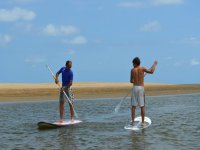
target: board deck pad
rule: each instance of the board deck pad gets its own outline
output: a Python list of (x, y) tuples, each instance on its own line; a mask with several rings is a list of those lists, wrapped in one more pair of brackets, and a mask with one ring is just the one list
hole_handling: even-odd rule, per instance
[(142, 123), (142, 117), (140, 116), (141, 117), (136, 117), (134, 121), (134, 126), (133, 126), (130, 124), (125, 126), (124, 129), (133, 130), (138, 131), (146, 128), (150, 126), (151, 124), (151, 119), (147, 117), (146, 116), (144, 122), (145, 122), (143, 126)]
[(46, 121), (38, 122), (38, 128), (41, 129), (49, 129), (54, 128), (67, 127), (68, 126), (77, 124), (83, 122), (80, 120), (73, 120), (75, 121), (68, 120), (64, 120), (62, 123), (58, 121), (54, 122), (48, 122)]

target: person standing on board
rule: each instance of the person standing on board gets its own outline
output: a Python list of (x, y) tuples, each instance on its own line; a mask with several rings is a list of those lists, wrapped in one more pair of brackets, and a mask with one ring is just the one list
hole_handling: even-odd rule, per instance
[(69, 104), (71, 116), (71, 121), (74, 121), (74, 107), (73, 102), (74, 96), (70, 87), (72, 86), (73, 80), (73, 73), (71, 69), (72, 65), (72, 62), (68, 60), (67, 62), (66, 60), (66, 66), (61, 68), (56, 74), (55, 81), (56, 84), (59, 84), (59, 82), (58, 78), (60, 73), (62, 73), (62, 87), (60, 91), (59, 103), (60, 103), (59, 107), (60, 113), (60, 122), (64, 121), (63, 120), (64, 108), (64, 103), (66, 99), (67, 101), (67, 98), (64, 93), (63, 91), (65, 91), (65, 92), (69, 99), (72, 103), (73, 104), (69, 103)]
[(154, 61), (154, 63), (151, 69), (149, 69), (145, 67), (141, 67), (140, 64), (140, 59), (137, 57), (135, 57), (132, 62), (134, 67), (131, 71), (130, 79), (130, 83), (133, 83), (133, 86), (131, 98), (131, 102), (132, 108), (131, 107), (132, 121), (132, 126), (134, 126), (135, 112), (136, 107), (139, 106), (141, 108), (142, 124), (142, 125), (146, 125), (144, 124), (145, 112), (145, 100), (144, 83), (144, 79), (145, 73), (153, 74), (158, 62), (156, 61)]

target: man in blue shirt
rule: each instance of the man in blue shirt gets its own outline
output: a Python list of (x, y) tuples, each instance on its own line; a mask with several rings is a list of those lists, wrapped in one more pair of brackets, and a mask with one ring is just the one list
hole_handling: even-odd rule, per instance
[(62, 67), (56, 74), (55, 81), (56, 84), (59, 84), (59, 80), (58, 79), (60, 73), (62, 73), (62, 87), (60, 91), (60, 96), (59, 100), (60, 104), (59, 111), (60, 109), (60, 122), (64, 121), (63, 120), (64, 106), (64, 101), (67, 99), (63, 92), (64, 90), (67, 95), (69, 99), (72, 103), (69, 103), (71, 116), (71, 121), (75, 120), (74, 119), (74, 110), (73, 101), (74, 97), (70, 87), (72, 86), (73, 80), (73, 73), (71, 69), (72, 65), (72, 62), (68, 60), (67, 62), (66, 60), (66, 67)]

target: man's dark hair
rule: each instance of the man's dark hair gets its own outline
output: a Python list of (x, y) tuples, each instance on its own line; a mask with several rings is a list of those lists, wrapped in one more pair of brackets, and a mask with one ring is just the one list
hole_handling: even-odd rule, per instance
[(67, 61), (66, 62), (66, 67), (69, 63), (73, 63), (69, 60)]
[(133, 62), (134, 65), (139, 66), (140, 64), (140, 59), (137, 57), (135, 57), (132, 62)]

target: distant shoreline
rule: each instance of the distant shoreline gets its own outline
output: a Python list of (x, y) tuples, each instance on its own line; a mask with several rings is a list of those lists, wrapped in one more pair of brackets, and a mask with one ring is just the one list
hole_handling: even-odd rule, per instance
[[(34, 83), (36, 84), (29, 83), (25, 84), (17, 83), (1, 83), (0, 86), (0, 102), (6, 102), (29, 101), (35, 101), (50, 100), (54, 100), (58, 99), (59, 94), (59, 90), (57, 86), (53, 83)], [(83, 82), (79, 83), (74, 83), (72, 87), (75, 95), (76, 100), (77, 99), (89, 99), (108, 98), (112, 98), (123, 97), (129, 94), (128, 97), (130, 97), (130, 93), (132, 86), (130, 83), (126, 82), (115, 82), (117, 83), (111, 82)], [(196, 93), (200, 93), (200, 84), (170, 84), (150, 83), (146, 83), (145, 86), (145, 92), (147, 96), (168, 95), (187, 94)]]

